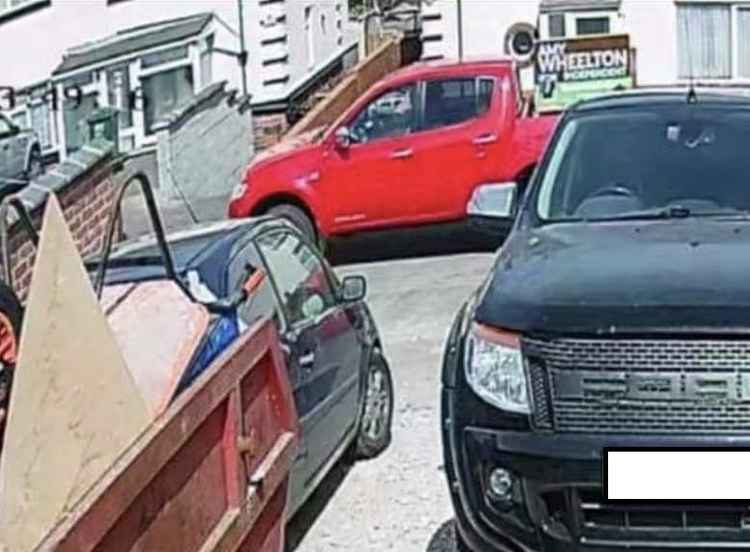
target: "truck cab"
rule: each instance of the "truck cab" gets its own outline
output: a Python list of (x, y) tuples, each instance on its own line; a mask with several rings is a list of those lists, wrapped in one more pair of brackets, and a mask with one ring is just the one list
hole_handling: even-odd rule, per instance
[(467, 216), (467, 208), (477, 188), (528, 176), (557, 118), (527, 116), (514, 64), (503, 59), (459, 63), (419, 64), (402, 69), (371, 87), (334, 124), (259, 154), (246, 171), (229, 204), (229, 215), (240, 218), (269, 212), (289, 219), (310, 235), (319, 239), (362, 231), (461, 220)]
[[(671, 448), (740, 448), (750, 446), (750, 343), (748, 336), (750, 293), (747, 238), (750, 202), (747, 179), (750, 163), (744, 147), (750, 137), (750, 100), (706, 93), (674, 91), (605, 97), (576, 104), (565, 113), (524, 195), (516, 194), (512, 182), (484, 199), (484, 219), (514, 218), (513, 227), (485, 281), (458, 313), (445, 348), (442, 383), (442, 428), (446, 473), (456, 514), (460, 550), (486, 551), (703, 550), (747, 550), (750, 534), (747, 503), (664, 502), (654, 503), (609, 501), (602, 483), (604, 447)], [(708, 465), (698, 478), (717, 476)]]

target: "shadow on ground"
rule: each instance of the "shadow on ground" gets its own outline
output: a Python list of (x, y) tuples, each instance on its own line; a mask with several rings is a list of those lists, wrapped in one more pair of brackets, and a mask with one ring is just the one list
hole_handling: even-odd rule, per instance
[(454, 520), (449, 520), (442, 524), (431, 537), (426, 549), (426, 552), (455, 552), (455, 525)]
[(286, 530), (286, 552), (294, 552), (300, 544), (310, 529), (324, 510), (330, 500), (345, 480), (351, 468), (348, 463), (340, 461), (335, 466), (326, 476), (315, 491), (295, 516), (288, 524)]
[(329, 257), (334, 265), (371, 262), (399, 259), (474, 252), (494, 251), (501, 244), (501, 238), (485, 234), (469, 229), (465, 222), (433, 226), (401, 229), (361, 234), (350, 237), (333, 239), (330, 245)]

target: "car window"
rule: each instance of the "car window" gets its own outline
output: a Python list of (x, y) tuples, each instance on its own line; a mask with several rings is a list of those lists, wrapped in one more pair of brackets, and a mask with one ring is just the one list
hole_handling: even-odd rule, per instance
[(427, 82), (425, 86), (425, 111), (423, 129), (428, 130), (460, 123), (483, 114), (489, 110), (495, 80), (487, 78), (460, 78), (458, 79), (437, 80)]
[(355, 143), (366, 143), (385, 138), (392, 138), (409, 134), (415, 130), (417, 122), (417, 97), (415, 84), (410, 84), (392, 90), (383, 94), (368, 104), (357, 116), (350, 125), (350, 132)]
[(280, 300), (289, 325), (294, 325), (310, 319), (336, 305), (335, 296), (323, 263), (311, 249), (295, 234), (286, 230), (279, 230), (266, 233), (257, 238), (256, 242), (262, 253), (276, 285)]
[(625, 216), (634, 217), (652, 213), (657, 216), (674, 208), (696, 215), (724, 214), (729, 211), (750, 212), (750, 191), (746, 185), (750, 164), (745, 145), (750, 139), (750, 116), (742, 109), (732, 110), (681, 104), (651, 110), (585, 114), (568, 121), (561, 130), (542, 177), (537, 203), (537, 213), (544, 220), (602, 220)]
[[(246, 325), (251, 326), (262, 318), (276, 318), (277, 302), (270, 279), (266, 276), (248, 298), (238, 309), (238, 316)], [(241, 288), (246, 282), (249, 276), (253, 273), (251, 269), (263, 270), (263, 263), (255, 247), (252, 242), (243, 244), (233, 256), (228, 268), (228, 291), (233, 293)]]

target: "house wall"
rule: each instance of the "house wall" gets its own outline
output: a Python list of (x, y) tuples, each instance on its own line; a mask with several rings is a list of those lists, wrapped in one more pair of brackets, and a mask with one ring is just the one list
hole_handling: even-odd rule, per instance
[[(14, 52), (23, 44), (23, 55), (0, 57), (0, 85), (20, 89), (47, 82), (67, 50), (110, 36), (124, 29), (207, 12), (214, 13), (215, 47), (235, 52), (241, 49), (239, 3), (235, 0), (130, 0), (123, 2), (111, 2), (107, 0), (47, 0), (34, 9), (15, 16), (0, 16), (0, 52)], [(246, 72), (247, 88), (255, 104), (285, 101), (289, 94), (323, 71), (332, 62), (339, 58), (357, 42), (358, 28), (349, 22), (347, 0), (242, 0), (245, 47), (249, 54)], [(226, 81), (230, 87), (243, 91), (243, 76), (237, 58), (215, 52), (212, 57), (212, 82)], [(56, 129), (57, 138), (49, 152), (61, 150), (64, 158), (64, 114), (62, 110), (51, 114), (50, 125)], [(138, 129), (123, 143), (141, 147), (155, 143), (143, 134), (143, 113), (134, 113)], [(197, 47), (190, 47), (190, 58), (194, 68), (196, 94), (202, 87), (200, 72), (200, 52)], [(100, 79), (85, 92), (99, 92), (99, 105), (106, 105), (106, 83)], [(130, 88), (137, 88), (142, 71), (135, 60), (129, 68)], [(20, 108), (11, 114), (18, 122), (30, 124), (29, 116)], [(305, 13), (309, 13), (309, 25), (306, 24)]]
[(678, 57), (677, 46), (677, 13), (676, 4), (669, 0), (648, 1), (648, 6), (644, 6), (642, 0), (623, 0), (622, 7), (626, 32), (630, 35), (631, 46), (636, 49), (636, 76), (638, 85), (656, 85), (673, 83), (678, 80), (677, 61)]
[[(630, 35), (631, 44), (636, 50), (636, 63), (637, 81), (639, 85), (657, 85), (672, 84), (678, 81), (677, 60), (677, 2), (673, 0), (623, 0), (618, 18), (612, 25), (612, 32), (624, 32)], [(539, 0), (521, 0), (485, 1), (462, 0), (463, 38), (464, 57), (505, 56), (503, 41), (506, 33), (513, 24), (521, 22), (531, 23), (541, 29), (543, 38), (546, 31), (546, 22), (539, 20)], [(423, 58), (458, 58), (458, 21), (456, 0), (436, 0), (433, 4), (423, 4), (425, 44)], [(533, 87), (533, 75), (530, 69), (522, 73), (524, 89)]]
[(348, 4), (346, 0), (277, 0), (263, 3), (248, 2), (255, 12), (248, 20), (248, 35), (257, 37), (255, 48), (250, 50), (249, 73), (259, 76), (252, 83), (253, 104), (271, 102), (286, 95), (297, 88), (332, 61), (339, 57), (357, 41), (348, 16)]
[[(122, 29), (196, 14), (202, 12), (214, 12), (233, 29), (238, 29), (239, 23), (235, 3), (230, 1), (194, 0), (186, 1), (138, 0), (110, 3), (106, 0), (50, 0), (49, 6), (0, 22), (0, 52), (11, 52), (17, 50), (19, 45), (23, 45), (23, 55), (13, 56), (3, 55), (0, 61), (0, 72), (4, 85), (20, 88), (47, 80), (60, 62), (67, 49), (111, 35)], [(215, 69), (219, 80), (229, 76), (234, 83), (240, 84), (236, 60), (229, 58), (221, 59), (217, 56)], [(238, 40), (226, 40), (221, 46), (237, 50)]]

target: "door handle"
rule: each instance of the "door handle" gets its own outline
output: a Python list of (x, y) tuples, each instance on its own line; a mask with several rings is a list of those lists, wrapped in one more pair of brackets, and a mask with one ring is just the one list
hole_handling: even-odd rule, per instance
[(489, 134), (485, 134), (475, 137), (472, 141), (474, 145), (484, 145), (496, 142), (498, 137), (497, 135), (488, 133)]
[(301, 356), (299, 359), (299, 363), (301, 368), (305, 370), (310, 370), (314, 367), (315, 359), (315, 352), (310, 352)]
[(404, 159), (409, 158), (413, 156), (413, 151), (410, 147), (406, 149), (396, 150), (390, 155), (391, 159)]

